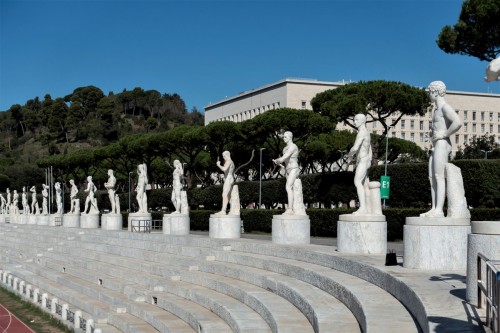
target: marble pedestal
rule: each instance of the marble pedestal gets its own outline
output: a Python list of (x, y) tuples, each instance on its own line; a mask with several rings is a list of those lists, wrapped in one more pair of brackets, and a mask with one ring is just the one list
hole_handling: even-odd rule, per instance
[(63, 214), (51, 214), (49, 218), (49, 226), (62, 226), (63, 222)]
[(21, 224), (20, 219), (21, 221), (21, 215), (17, 214), (10, 214), (10, 223), (15, 224)]
[(101, 217), (101, 229), (108, 230), (122, 230), (123, 226), (123, 218), (121, 214), (114, 214), (108, 213), (110, 214), (103, 214)]
[(151, 232), (152, 217), (150, 213), (142, 213), (136, 212), (138, 213), (130, 213), (128, 217), (128, 231), (135, 232)]
[(272, 242), (278, 244), (310, 244), (310, 218), (306, 215), (274, 215), (272, 221)]
[(41, 215), (35, 215), (36, 219), (36, 224), (39, 225), (49, 225), (49, 215), (43, 215), (39, 214)]
[[(478, 307), (477, 288), (477, 257), (478, 253), (482, 253), (486, 257), (491, 260), (500, 260), (500, 221), (472, 221), (471, 226), (471, 234), (468, 235), (467, 250), (467, 276), (466, 283), (467, 287), (466, 298), (468, 302)], [(486, 271), (483, 261), (481, 272), (481, 279), (486, 282)], [(482, 307), (486, 305), (485, 301), (485, 297), (483, 297)]]
[(163, 234), (178, 235), (188, 235), (190, 231), (190, 220), (189, 215), (185, 214), (171, 214), (163, 216)]
[(467, 236), (471, 231), (470, 218), (424, 217), (407, 217), (404, 229), (404, 256), (403, 267), (408, 268), (427, 270), (461, 270), (465, 272), (467, 264)]
[(32, 214), (28, 216), (28, 223), (26, 224), (35, 225), (37, 224), (37, 216), (39, 215)]
[(5, 223), (5, 218), (7, 214), (0, 214), (0, 223)]
[(225, 239), (236, 238), (240, 238), (241, 234), (241, 219), (239, 215), (221, 215), (211, 214), (209, 220), (209, 237), (212, 238)]
[(29, 215), (27, 214), (21, 214), (23, 215), (19, 215), (18, 222), (18, 223), (23, 224), (28, 224), (29, 222)]
[(344, 214), (339, 216), (339, 220), (337, 224), (337, 250), (343, 253), (370, 254), (385, 255), (387, 252), (387, 222), (384, 215), (360, 215)]
[(80, 214), (64, 214), (63, 217), (63, 227), (79, 228), (80, 226)]
[(99, 228), (99, 214), (82, 214), (80, 217), (80, 228)]

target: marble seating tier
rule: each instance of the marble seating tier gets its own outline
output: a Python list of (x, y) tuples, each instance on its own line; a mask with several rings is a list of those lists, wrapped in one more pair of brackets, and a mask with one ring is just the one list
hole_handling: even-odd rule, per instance
[[(385, 269), (366, 262), (368, 256), (357, 257), (360, 261), (340, 256), (333, 247), (310, 245), (280, 245), (269, 242), (244, 239), (215, 239), (204, 236), (175, 236), (158, 233), (136, 233), (97, 229), (55, 228), (37, 226), (0, 224), (0, 270), (9, 274), (81, 310), (90, 318), (110, 332), (266, 332), (418, 332), (420, 326), (424, 332), (430, 332), (428, 316), (438, 314), (427, 311), (419, 296), (409, 288), (401, 274), (390, 275)], [(382, 261), (384, 256), (374, 256), (373, 260)]]

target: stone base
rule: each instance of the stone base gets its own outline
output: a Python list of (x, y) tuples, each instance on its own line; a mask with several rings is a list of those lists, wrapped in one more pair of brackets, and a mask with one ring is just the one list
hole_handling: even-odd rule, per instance
[(25, 214), (21, 215), (19, 215), (18, 219), (18, 223), (23, 224), (28, 224), (29, 222), (29, 215)]
[(49, 225), (49, 215), (35, 215), (36, 219), (36, 224), (39, 225)]
[(272, 242), (278, 244), (310, 244), (310, 220), (308, 216), (300, 215), (274, 215), (272, 221)]
[(28, 224), (32, 225), (36, 225), (37, 223), (37, 217), (38, 215), (31, 214), (30, 216), (29, 214), (28, 220)]
[(63, 222), (63, 214), (51, 214), (49, 218), (49, 226), (62, 226)]
[(241, 219), (239, 215), (220, 215), (211, 214), (209, 221), (209, 238), (227, 239), (236, 238), (240, 238), (241, 234)]
[(80, 214), (64, 214), (63, 217), (63, 227), (79, 228), (80, 226)]
[(122, 230), (123, 226), (123, 218), (121, 214), (114, 214), (108, 213), (110, 214), (105, 214), (101, 216), (101, 229), (108, 230)]
[(5, 220), (6, 214), (0, 214), (0, 223), (5, 223)]
[(135, 232), (150, 232), (151, 230), (152, 217), (150, 213), (130, 213), (128, 217), (128, 231)]
[[(466, 296), (466, 300), (473, 305), (478, 306), (477, 289), (477, 257), (478, 253), (481, 253), (491, 260), (496, 260), (500, 259), (500, 221), (472, 221), (472, 233), (468, 235), (467, 252), (467, 278), (466, 283), (467, 287)], [(483, 267), (481, 274), (482, 279), (486, 281), (486, 271)], [(485, 297), (483, 297), (482, 307), (486, 308)]]
[(80, 217), (80, 228), (99, 228), (99, 214), (82, 214)]
[(471, 232), (470, 219), (464, 218), (447, 218), (407, 217), (404, 229), (404, 256), (403, 267), (408, 268), (427, 270), (461, 270), (465, 272), (467, 264), (467, 236)]
[(190, 220), (189, 215), (181, 214), (171, 214), (163, 216), (163, 234), (178, 235), (188, 235), (190, 231)]
[(367, 254), (385, 255), (387, 252), (387, 223), (384, 215), (359, 215), (345, 214), (339, 216), (339, 220), (337, 224), (337, 251), (344, 253)]
[(10, 223), (15, 224), (21, 224), (21, 215), (17, 214), (10, 214)]

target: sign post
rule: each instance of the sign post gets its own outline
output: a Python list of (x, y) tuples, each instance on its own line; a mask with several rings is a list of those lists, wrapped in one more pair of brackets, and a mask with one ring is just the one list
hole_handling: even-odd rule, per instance
[(380, 181), (381, 186), (380, 189), (381, 199), (389, 199), (390, 197), (390, 176), (381, 176)]

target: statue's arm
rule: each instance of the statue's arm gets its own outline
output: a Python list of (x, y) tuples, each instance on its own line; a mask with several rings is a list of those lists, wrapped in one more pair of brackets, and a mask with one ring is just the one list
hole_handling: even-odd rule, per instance
[(443, 114), (444, 118), (448, 120), (450, 124), (444, 134), (445, 138), (449, 137), (458, 131), (462, 126), (462, 124), (458, 115), (455, 111), (454, 108), (447, 104), (445, 104), (442, 109)]

